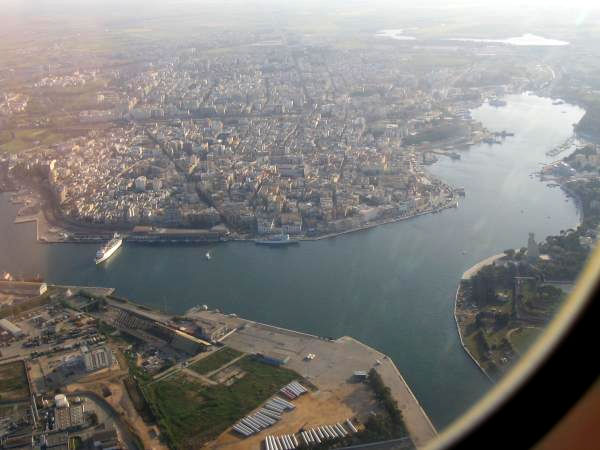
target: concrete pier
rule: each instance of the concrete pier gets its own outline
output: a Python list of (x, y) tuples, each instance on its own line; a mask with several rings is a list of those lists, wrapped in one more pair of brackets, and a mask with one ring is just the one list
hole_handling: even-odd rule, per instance
[[(223, 340), (224, 343), (238, 350), (250, 353), (271, 353), (284, 354), (289, 357), (286, 367), (292, 369), (312, 382), (322, 391), (334, 391), (351, 379), (354, 371), (375, 369), (389, 388), (401, 411), (410, 437), (417, 447), (423, 447), (437, 435), (437, 431), (391, 359), (384, 354), (350, 337), (346, 336), (333, 340), (237, 318), (242, 329)], [(313, 353), (317, 356), (312, 361), (305, 358), (308, 353)], [(197, 312), (199, 316), (203, 312)]]

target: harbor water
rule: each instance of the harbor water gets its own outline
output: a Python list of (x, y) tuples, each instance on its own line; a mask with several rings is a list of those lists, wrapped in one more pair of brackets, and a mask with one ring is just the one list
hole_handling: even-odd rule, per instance
[[(454, 293), (461, 274), (476, 262), (506, 249), (524, 246), (530, 231), (539, 239), (577, 225), (579, 218), (575, 204), (558, 188), (550, 188), (530, 174), (540, 169), (540, 164), (551, 160), (545, 153), (572, 135), (572, 125), (580, 119), (584, 111), (572, 105), (552, 105), (552, 100), (529, 95), (507, 96), (507, 106), (498, 109), (485, 104), (471, 113), (491, 131), (506, 130), (515, 134), (497, 145), (480, 144), (462, 152), (460, 161), (444, 157), (427, 169), (451, 184), (465, 188), (466, 196), (457, 208), (326, 240), (302, 243), (297, 246), (271, 248), (248, 242), (233, 242), (203, 246), (144, 246), (125, 243), (106, 263), (95, 265), (93, 259), (98, 246), (85, 244), (36, 244), (34, 224), (14, 225), (16, 206), (9, 203), (7, 194), (0, 197), (0, 269), (18, 275), (41, 274), (48, 282), (115, 287), (119, 295), (174, 313), (181, 313), (193, 306), (203, 304), (250, 319), (328, 337), (350, 335), (390, 355), (433, 422), (440, 429), (465, 410), (491, 387), (487, 380), (461, 348), (453, 316)], [(375, 361), (363, 361), (355, 370), (369, 369)]]

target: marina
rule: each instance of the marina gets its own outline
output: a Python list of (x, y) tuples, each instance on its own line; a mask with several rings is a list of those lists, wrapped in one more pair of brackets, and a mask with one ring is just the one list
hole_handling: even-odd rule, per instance
[(550, 157), (555, 157), (562, 153), (568, 152), (572, 152), (578, 148), (578, 140), (575, 136), (571, 136), (560, 145), (555, 147), (550, 150), (546, 152), (546, 155)]

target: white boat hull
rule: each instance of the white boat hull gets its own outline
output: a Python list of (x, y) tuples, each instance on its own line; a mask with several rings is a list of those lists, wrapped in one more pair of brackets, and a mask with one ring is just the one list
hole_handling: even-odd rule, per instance
[(117, 244), (113, 246), (103, 254), (100, 258), (96, 257), (95, 260), (95, 264), (99, 264), (105, 261), (111, 257), (121, 246), (122, 244), (122, 240), (119, 240)]

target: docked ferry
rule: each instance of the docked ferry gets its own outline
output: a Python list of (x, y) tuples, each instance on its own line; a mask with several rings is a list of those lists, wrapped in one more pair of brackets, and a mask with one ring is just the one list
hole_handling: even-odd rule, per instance
[(112, 239), (109, 241), (98, 250), (95, 257), (95, 263), (99, 264), (104, 261), (111, 257), (114, 253), (122, 244), (122, 239), (116, 232)]
[(289, 234), (280, 234), (282, 235), (277, 235), (263, 239), (258, 239), (254, 242), (259, 245), (267, 245), (274, 246), (289, 245), (298, 244), (299, 241), (291, 239), (290, 238)]

